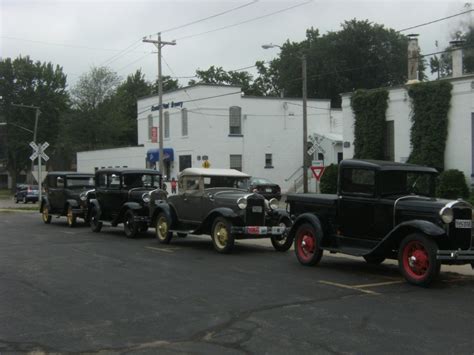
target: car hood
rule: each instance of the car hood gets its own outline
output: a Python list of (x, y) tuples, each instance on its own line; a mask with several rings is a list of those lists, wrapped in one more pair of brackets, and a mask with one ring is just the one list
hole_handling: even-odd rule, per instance
[(150, 193), (156, 189), (148, 188), (134, 188), (136, 189), (129, 190), (128, 195), (129, 193), (129, 201), (139, 202), (143, 202), (143, 198), (142, 197), (144, 193), (147, 193), (152, 194)]
[(211, 189), (206, 189), (205, 191), (208, 195), (212, 195), (213, 198), (217, 200), (226, 201), (230, 201), (235, 202), (238, 198), (243, 197), (249, 195), (249, 192), (245, 190), (241, 189), (231, 188), (213, 188)]
[(453, 202), (458, 202), (465, 203), (467, 202), (453, 200), (434, 198), (429, 198), (425, 197), (421, 198), (413, 196), (414, 197), (409, 197), (399, 200), (396, 207), (398, 211), (402, 211), (424, 213), (437, 213), (447, 204)]

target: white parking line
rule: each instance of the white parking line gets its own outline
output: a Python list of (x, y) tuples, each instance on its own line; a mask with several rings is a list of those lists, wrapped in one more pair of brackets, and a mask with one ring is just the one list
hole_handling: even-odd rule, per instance
[(163, 252), (170, 253), (174, 253), (175, 250), (179, 250), (181, 248), (162, 248), (147, 246), (146, 249), (150, 249), (151, 250)]
[(360, 292), (372, 295), (379, 295), (381, 294), (370, 290), (366, 290), (362, 288), (354, 286), (338, 283), (333, 282), (329, 281), (319, 280), (319, 284), (320, 283), (332, 286), (343, 288), (355, 290)]

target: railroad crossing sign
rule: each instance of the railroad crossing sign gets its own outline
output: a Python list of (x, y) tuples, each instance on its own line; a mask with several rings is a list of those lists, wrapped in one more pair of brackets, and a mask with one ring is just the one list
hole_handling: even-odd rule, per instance
[(325, 138), (324, 136), (316, 134), (312, 135), (311, 135), (308, 137), (309, 139), (313, 145), (310, 149), (307, 150), (307, 154), (311, 156), (312, 155), (317, 151), (322, 152), (320, 153), (324, 154), (326, 153), (324, 148), (321, 145), (321, 144)]
[(30, 160), (34, 161), (34, 160), (38, 158), (38, 156), (42, 158), (44, 161), (48, 161), (49, 160), (49, 156), (44, 152), (49, 146), (49, 144), (48, 142), (44, 142), (43, 144), (38, 145), (34, 142), (30, 142), (29, 146), (30, 145), (33, 149), (33, 152), (31, 156), (30, 155)]

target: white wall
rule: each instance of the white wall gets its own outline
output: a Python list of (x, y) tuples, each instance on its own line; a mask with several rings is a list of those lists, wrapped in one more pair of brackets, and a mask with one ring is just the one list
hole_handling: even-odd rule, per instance
[[(448, 134), (445, 152), (445, 169), (457, 169), (463, 171), (468, 181), (471, 182), (471, 175), (473, 171), (472, 158), (471, 116), (474, 111), (474, 75), (457, 78), (445, 79), (450, 81), (453, 86), (451, 102), (451, 107), (448, 113)], [(405, 87), (389, 88), (389, 102), (386, 114), (386, 121), (394, 120), (394, 133), (395, 161), (403, 162), (409, 157), (411, 150), (410, 138), (411, 122), (411, 102)], [(344, 158), (352, 158), (354, 153), (354, 116), (350, 104), (350, 94), (342, 94), (343, 140), (350, 143), (350, 147), (344, 149)]]
[(85, 173), (94, 173), (95, 168), (112, 167), (146, 168), (146, 152), (144, 146), (132, 147), (109, 149), (80, 152), (77, 153), (77, 171)]

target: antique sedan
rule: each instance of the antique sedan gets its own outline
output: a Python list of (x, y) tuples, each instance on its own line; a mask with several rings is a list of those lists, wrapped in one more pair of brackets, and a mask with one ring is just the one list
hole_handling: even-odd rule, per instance
[(45, 193), (42, 197), (40, 208), (42, 215), (43, 222), (49, 224), (53, 215), (60, 216), (66, 216), (68, 226), (72, 227), (76, 224), (77, 218), (87, 219), (87, 212), (88, 200), (93, 197), (94, 191), (94, 181), (93, 174), (87, 174), (72, 172), (49, 172), (45, 179), (44, 185)]
[(413, 284), (425, 286), (431, 283), (439, 274), (441, 264), (471, 264), (474, 268), (474, 248), (472, 234), (472, 205), (460, 199), (452, 201), (434, 198), (436, 169), (417, 165), (381, 161), (359, 160), (343, 160), (339, 166), (338, 194), (332, 195), (322, 194), (318, 195), (312, 194), (288, 195), (287, 200), (291, 214), (295, 219), (290, 235), (295, 237), (295, 252), (300, 263), (304, 265), (314, 265), (320, 262), (324, 250), (334, 253), (341, 253), (362, 257), (369, 263), (377, 264), (383, 262), (385, 258), (398, 259), (399, 269), (407, 281)]
[(255, 192), (260, 194), (269, 200), (272, 198), (276, 198), (277, 200), (281, 200), (281, 189), (279, 185), (270, 181), (270, 180), (263, 178), (256, 177), (252, 177), (249, 181), (249, 185), (248, 190), (251, 192)]
[(214, 247), (218, 252), (227, 253), (231, 251), (236, 239), (265, 238), (270, 238), (275, 249), (279, 251), (286, 251), (291, 247), (292, 241), (287, 234), (291, 221), (286, 211), (280, 209), (277, 199), (268, 200), (256, 193), (249, 193), (245, 188), (248, 184), (249, 175), (233, 169), (211, 169), (189, 168), (181, 172), (178, 183), (179, 193), (165, 198), (157, 192), (151, 194), (151, 201), (150, 216), (152, 223), (156, 228), (156, 236), (161, 243), (169, 243), (175, 231), (180, 236), (188, 234), (210, 234)]
[(162, 176), (158, 171), (150, 169), (111, 168), (98, 170), (95, 175), (95, 198), (90, 200), (89, 218), (92, 231), (96, 232), (100, 232), (104, 222), (109, 222), (113, 227), (123, 222), (125, 235), (129, 238), (133, 238), (140, 232), (145, 232), (149, 226), (149, 212), (150, 192), (154, 190), (162, 188)]

